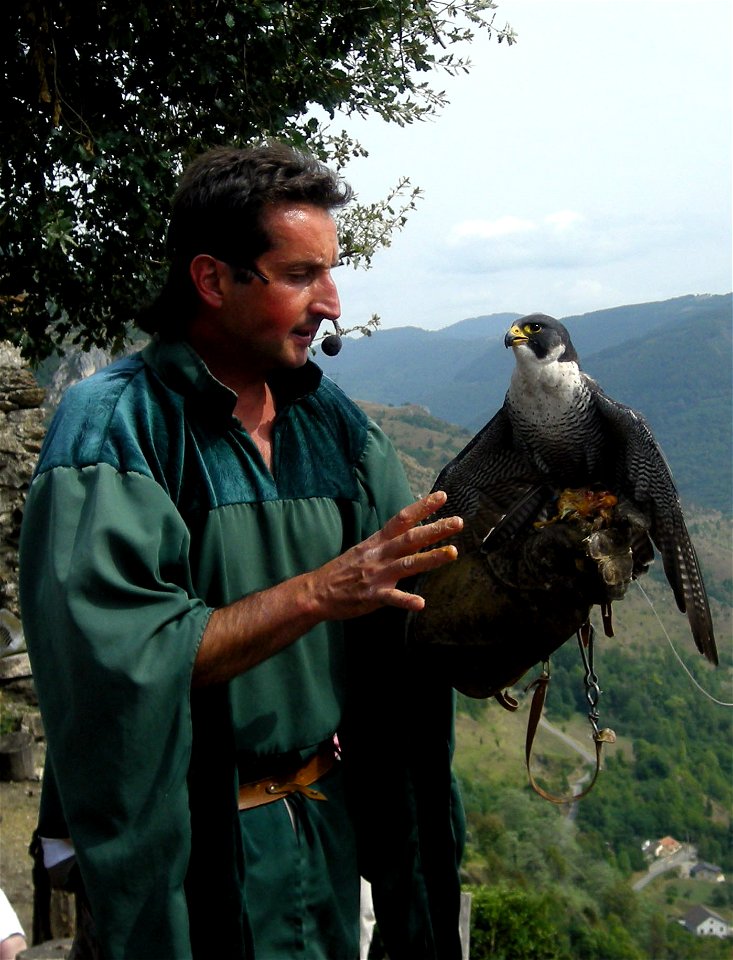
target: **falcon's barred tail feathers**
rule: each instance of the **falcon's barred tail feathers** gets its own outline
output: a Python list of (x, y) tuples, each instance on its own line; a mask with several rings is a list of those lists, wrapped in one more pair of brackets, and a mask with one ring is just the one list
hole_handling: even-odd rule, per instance
[[(659, 549), (663, 557), (665, 572), (674, 592), (678, 608), (687, 614), (694, 640), (699, 650), (709, 660), (717, 666), (718, 659), (710, 610), (697, 556), (691, 541), (681, 513), (675, 518), (677, 522), (671, 548)], [(671, 562), (667, 559), (671, 556)]]

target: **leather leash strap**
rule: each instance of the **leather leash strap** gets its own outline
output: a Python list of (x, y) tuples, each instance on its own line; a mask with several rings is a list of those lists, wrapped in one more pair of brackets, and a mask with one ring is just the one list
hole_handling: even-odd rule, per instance
[(536, 731), (540, 721), (550, 678), (549, 673), (545, 670), (542, 674), (528, 685), (527, 690), (535, 687), (530, 709), (527, 731), (525, 749), (526, 766), (530, 783), (535, 792), (545, 799), (557, 805), (572, 803), (582, 798), (588, 794), (594, 785), (600, 771), (602, 747), (604, 742), (612, 742), (616, 739), (612, 731), (602, 730), (596, 732), (593, 737), (595, 745), (595, 768), (591, 781), (583, 791), (575, 795), (559, 797), (548, 792), (537, 784), (531, 771), (531, 754)]
[(337, 761), (337, 752), (333, 741), (329, 740), (323, 743), (312, 757), (300, 767), (285, 768), (277, 777), (272, 776), (239, 785), (239, 811), (256, 807), (273, 802), (295, 793), (301, 794), (309, 799), (324, 801), (328, 799), (324, 794), (310, 786), (331, 770)]

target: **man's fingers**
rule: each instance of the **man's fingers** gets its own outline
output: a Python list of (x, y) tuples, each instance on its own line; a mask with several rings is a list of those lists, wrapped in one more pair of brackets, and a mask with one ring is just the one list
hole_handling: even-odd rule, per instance
[(432, 514), (445, 505), (448, 496), (442, 491), (436, 491), (405, 507), (401, 510), (386, 523), (382, 531), (387, 538), (392, 539), (415, 527)]
[(389, 596), (385, 601), (385, 605), (404, 610), (418, 612), (425, 608), (425, 600), (421, 596), (396, 589), (390, 592)]
[(382, 529), (321, 568), (322, 576), (316, 578), (323, 606), (328, 608), (327, 619), (346, 619), (386, 605), (412, 610), (422, 609), (424, 602), (420, 596), (396, 589), (399, 581), (430, 571), (454, 560), (459, 553), (453, 544), (434, 545), (453, 536), (463, 528), (461, 517), (443, 517), (431, 523), (422, 522), (445, 504), (448, 496), (443, 492), (435, 492), (407, 506), (387, 522)]
[[(406, 557), (399, 561), (401, 572), (398, 576), (398, 580), (430, 571), (453, 561), (457, 558), (458, 552), (455, 546), (449, 545), (425, 552)], [(425, 605), (425, 599), (419, 595), (393, 588), (387, 592), (384, 598), (385, 604), (407, 610), (418, 611), (423, 609)]]
[(447, 545), (430, 550), (401, 557), (390, 565), (389, 569), (390, 577), (397, 581), (425, 573), (452, 562), (458, 557), (458, 549), (452, 545)]
[(422, 550), (456, 534), (463, 528), (463, 521), (459, 516), (446, 518), (414, 528), (393, 542), (395, 548), (399, 555), (405, 555)]
[(412, 576), (430, 571), (453, 561), (458, 557), (458, 549), (452, 545), (448, 545), (431, 550), (419, 553), (406, 558), (403, 562), (407, 571), (406, 576)]
[(459, 516), (445, 517), (431, 523), (421, 522), (445, 504), (447, 497), (442, 491), (438, 491), (410, 505), (391, 518), (374, 538), (376, 542), (380, 542), (385, 556), (405, 557), (423, 550), (442, 540), (453, 536), (463, 528), (463, 521)]

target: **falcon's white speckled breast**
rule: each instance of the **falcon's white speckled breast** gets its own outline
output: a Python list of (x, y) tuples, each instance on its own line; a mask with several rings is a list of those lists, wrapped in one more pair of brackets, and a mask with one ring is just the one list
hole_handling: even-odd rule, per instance
[(592, 398), (584, 377), (575, 362), (560, 362), (554, 359), (544, 363), (533, 357), (523, 357), (523, 351), (516, 351), (517, 362), (506, 398), (506, 407), (517, 440), (542, 472), (569, 482), (586, 480), (596, 460), (600, 434), (599, 425), (592, 413)]

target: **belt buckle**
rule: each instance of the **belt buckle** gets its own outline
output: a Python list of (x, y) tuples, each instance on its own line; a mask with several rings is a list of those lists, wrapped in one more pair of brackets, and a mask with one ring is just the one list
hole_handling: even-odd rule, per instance
[(265, 792), (269, 795), (279, 797), (285, 797), (297, 793), (313, 800), (327, 801), (328, 798), (321, 792), (309, 786), (293, 782), (285, 783), (278, 783), (272, 782), (267, 785)]

